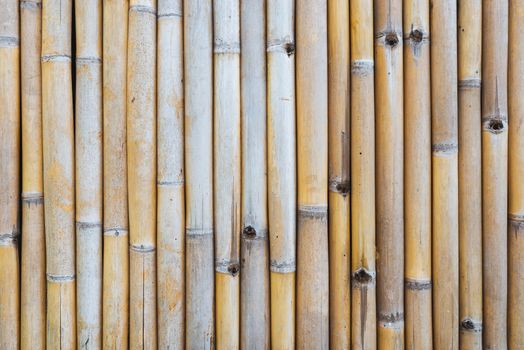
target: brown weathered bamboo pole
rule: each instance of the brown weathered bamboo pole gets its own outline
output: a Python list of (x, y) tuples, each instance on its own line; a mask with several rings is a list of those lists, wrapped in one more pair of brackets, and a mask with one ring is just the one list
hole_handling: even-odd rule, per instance
[(459, 129), (459, 240), (460, 275), (459, 317), (460, 321), (460, 348), (465, 349), (482, 349), (482, 191), (481, 174), (482, 170), (481, 159), (481, 75), (482, 0), (478, 0), (458, 1), (458, 43)]
[(157, 134), (158, 169), (157, 180), (158, 211), (157, 216), (157, 242), (158, 248), (157, 267), (158, 309), (158, 347), (165, 349), (174, 348), (183, 349), (184, 345), (185, 253), (184, 157), (184, 101), (183, 78), (183, 23), (182, 0), (158, 0), (158, 50), (157, 63), (158, 96), (157, 105), (158, 111)]
[(44, 174), (46, 251), (47, 291), (47, 333), (46, 340), (48, 349), (76, 349), (76, 307), (75, 296), (76, 292), (75, 257), (75, 209), (74, 186), (74, 135), (71, 60), (72, 0), (43, 0), (42, 27), (42, 102)]
[(328, 136), (329, 206), (329, 281), (330, 347), (334, 349), (348, 349), (350, 345), (351, 324), (350, 315), (351, 298), (350, 279), (350, 154), (349, 144), (350, 140), (350, 83), (349, 2), (344, 0), (328, 1), (328, 103)]
[(129, 310), (129, 245), (127, 188), (126, 102), (127, 98), (127, 56), (128, 0), (104, 0), (103, 5), (103, 160), (103, 193), (104, 220), (103, 291), (103, 349), (128, 349)]
[(0, 348), (5, 349), (18, 349), (20, 342), (20, 304), (19, 285), (20, 281), (18, 244), (19, 226), (18, 214), (19, 210), (20, 142), (20, 43), (19, 20), (19, 3), (15, 0), (1, 0), (0, 5), (0, 147), (0, 209)]
[(298, 0), (296, 4), (297, 20), (296, 24), (297, 36), (296, 80), (297, 92), (297, 167), (298, 176), (297, 219), (297, 322), (296, 334), (298, 349), (329, 349), (329, 279), (327, 198), (328, 192), (328, 139), (327, 114), (328, 110), (327, 83), (327, 0)]
[(452, 0), (434, 1), (431, 8), (431, 68), (432, 144), (432, 198), (433, 258), (432, 262), (434, 282), (433, 295), (433, 311), (434, 347), (438, 349), (458, 348), (459, 319), (458, 304), (459, 295), (458, 226), (458, 135), (457, 78), (457, 45), (456, 34), (457, 16), (456, 1)]
[(185, 129), (186, 219), (186, 349), (209, 349), (214, 347), (215, 337), (214, 312), (214, 277), (213, 228), (213, 108), (212, 5), (212, 0), (184, 0), (184, 53)]
[(352, 348), (357, 349), (376, 349), (376, 282), (375, 259), (375, 126), (374, 101), (373, 0), (355, 0), (350, 2), (350, 13), (351, 33), (350, 37), (351, 49), (351, 177), (352, 184), (351, 205), (351, 232), (352, 252), (351, 256), (352, 286), (352, 300), (351, 304), (352, 326), (351, 336)]
[(405, 225), (405, 309), (405, 341), (407, 349), (432, 349), (432, 304), (431, 281), (431, 107), (430, 84), (429, 0), (408, 0), (403, 3), (404, 51), (404, 159), (404, 187), (405, 205), (404, 209)]
[(130, 349), (157, 348), (156, 257), (156, 0), (132, 0), (129, 4), (129, 25), (127, 79), (127, 154), (130, 245), (129, 256), (130, 260), (130, 298), (129, 341)]
[(377, 272), (377, 323), (378, 328), (377, 341), (379, 348), (396, 349), (404, 349), (404, 230), (403, 167), (403, 69), (402, 0), (393, 0), (389, 1), (376, 1), (374, 10), (375, 56), (375, 95), (376, 143), (376, 172)]
[(241, 68), (242, 181), (242, 227), (241, 242), (240, 309), (240, 348), (245, 349), (270, 349), (269, 281), (268, 258), (267, 168), (266, 127), (266, 61), (265, 56), (266, 0), (243, 0), (241, 4), (241, 39), (242, 45)]
[(21, 307), (20, 346), (21, 350), (45, 349), (46, 296), (44, 211), (43, 202), (43, 172), (42, 147), (41, 72), (40, 60), (41, 50), (41, 22), (42, 18), (41, 1), (20, 1), (21, 59), (21, 95), (22, 119), (22, 230), (21, 275)]
[(102, 203), (103, 199), (102, 188), (102, 62), (102, 4), (100, 0), (75, 1), (76, 62), (75, 129), (75, 160), (76, 236), (77, 304), (77, 348), (92, 349), (101, 349), (102, 345), (102, 225)]
[(483, 205), (482, 210), (483, 240), (483, 335), (484, 349), (503, 349), (507, 347), (507, 264), (508, 260), (507, 253), (508, 232), (507, 227), (507, 175), (508, 153), (507, 83), (508, 37), (508, 0), (483, 0), (482, 27), (482, 73), (483, 77), (482, 88), (482, 197)]
[(267, 93), (268, 125), (268, 196), (270, 253), (271, 323), (271, 349), (295, 349), (295, 284), (296, 262), (296, 152), (295, 99), (295, 53), (294, 30), (294, 0), (267, 0), (267, 34), (268, 86)]

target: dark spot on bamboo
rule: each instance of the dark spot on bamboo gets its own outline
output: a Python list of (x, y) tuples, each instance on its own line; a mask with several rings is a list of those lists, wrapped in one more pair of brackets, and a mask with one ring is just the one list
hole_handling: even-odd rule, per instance
[(367, 271), (366, 270), (361, 268), (362, 269), (357, 270), (353, 275), (354, 280), (362, 284), (366, 284), (372, 281), (373, 280), (373, 276)]
[(340, 193), (344, 195), (349, 193), (350, 191), (350, 186), (349, 182), (345, 182), (341, 183), (337, 183), (336, 186), (336, 190)]
[(461, 322), (461, 326), (465, 329), (469, 330), (473, 330), (475, 326), (472, 320), (470, 319), (465, 319)]
[(133, 104), (135, 100), (135, 97), (133, 97), (131, 101)]
[(255, 229), (251, 226), (248, 226), (243, 229), (244, 236), (245, 235), (250, 238), (254, 238), (255, 237), (257, 233)]
[(500, 120), (490, 120), (488, 124), (488, 128), (489, 130), (494, 132), (498, 132), (504, 129), (504, 125), (502, 121)]
[(423, 32), (417, 29), (413, 29), (410, 34), (410, 38), (413, 42), (418, 43), (422, 42), (423, 38)]
[(396, 46), (399, 42), (399, 40), (398, 35), (394, 32), (389, 32), (391, 33), (387, 33), (385, 37), (385, 41), (386, 45), (391, 47), (392, 48)]
[(284, 44), (284, 48), (288, 56), (288, 57), (294, 54), (295, 50), (295, 45), (293, 43), (289, 42)]
[(237, 263), (233, 263), (229, 265), (227, 269), (229, 273), (230, 273), (234, 276), (235, 276), (239, 273), (240, 269), (239, 264)]

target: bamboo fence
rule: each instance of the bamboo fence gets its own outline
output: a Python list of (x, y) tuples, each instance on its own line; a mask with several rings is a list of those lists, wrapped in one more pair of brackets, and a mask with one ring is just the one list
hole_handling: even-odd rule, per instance
[(0, 0), (0, 349), (465, 349), (524, 349), (524, 343), (524, 99), (524, 0), (81, 0)]

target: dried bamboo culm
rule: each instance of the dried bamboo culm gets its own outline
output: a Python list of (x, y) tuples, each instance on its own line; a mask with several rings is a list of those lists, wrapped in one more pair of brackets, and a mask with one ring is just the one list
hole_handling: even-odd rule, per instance
[(457, 83), (457, 15), (456, 0), (444, 0), (433, 3), (431, 9), (431, 77), (432, 147), (432, 221), (433, 235), (432, 242), (433, 292), (433, 306), (433, 346), (438, 349), (447, 348), (459, 348), (459, 312), (458, 307), (459, 301), (458, 210), (458, 110)]
[(157, 82), (158, 80), (157, 103), (158, 116), (157, 123), (157, 155), (158, 159), (157, 172), (157, 241), (158, 251), (157, 255), (158, 339), (158, 347), (165, 349), (172, 347), (179, 349), (184, 348), (185, 254), (184, 158), (184, 111), (183, 78), (183, 25), (182, 0), (159, 0), (158, 5)]
[(405, 281), (404, 285), (405, 301), (404, 315), (405, 319), (405, 346), (409, 349), (432, 349), (432, 309), (431, 256), (431, 109), (430, 82), (430, 49), (429, 0), (408, 0), (403, 2), (404, 52), (404, 183), (405, 250), (404, 271)]
[(19, 228), (19, 219), (20, 151), (20, 42), (19, 19), (19, 2), (15, 0), (0, 0), (0, 69), (0, 192), (1, 196), (0, 205), (0, 349), (18, 349), (20, 345), (20, 292), (19, 288), (20, 276), (18, 244)]
[(242, 176), (242, 229), (240, 245), (241, 270), (240, 279), (240, 348), (245, 349), (270, 349), (270, 335), (268, 249), (267, 177), (266, 118), (266, 98), (265, 17), (266, 0), (245, 0), (240, 2), (241, 8), (241, 40), (242, 44), (241, 73)]
[(481, 73), (482, 0), (459, 1), (458, 16), (458, 24), (460, 29), (458, 33), (458, 59), (459, 144), (459, 247), (460, 269), (460, 294), (459, 298), (460, 306), (459, 314), (460, 326), (460, 346), (464, 349), (482, 349), (482, 230), (481, 135)]
[(185, 184), (186, 204), (186, 320), (185, 338), (186, 348), (213, 348), (215, 343), (214, 302), (213, 208), (213, 103), (212, 10), (212, 0), (184, 0), (184, 64), (185, 118), (185, 168), (186, 180)]
[(350, 285), (350, 160), (350, 81), (349, 2), (344, 0), (328, 1), (328, 103), (328, 143), (329, 198), (329, 301), (330, 347), (334, 349), (348, 349), (350, 345), (351, 322), (350, 317), (351, 292)]
[(127, 68), (127, 163), (128, 174), (129, 232), (130, 236), (129, 249), (130, 302), (129, 327), (129, 349), (157, 348), (157, 317), (156, 286), (157, 282), (156, 265), (156, 108), (156, 0), (132, 0), (129, 7), (128, 63)]
[(508, 240), (507, 221), (508, 210), (507, 199), (508, 129), (507, 108), (507, 71), (508, 49), (508, 0), (483, 0), (482, 19), (482, 132), (482, 207), (483, 281), (483, 347), (487, 349), (507, 349), (507, 277), (508, 269), (507, 244)]
[(295, 290), (296, 268), (296, 157), (295, 92), (295, 53), (294, 30), (294, 0), (267, 0), (267, 31), (268, 87), (267, 91), (268, 129), (268, 189), (268, 204), (269, 214), (271, 313), (271, 349), (295, 349)]
[(375, 129), (374, 106), (374, 63), (373, 0), (355, 0), (350, 2), (350, 14), (351, 32), (350, 36), (351, 50), (351, 177), (352, 184), (351, 203), (351, 267), (352, 289), (351, 308), (352, 322), (351, 340), (353, 349), (375, 349), (377, 345), (376, 333), (376, 280), (375, 257)]
[(74, 144), (73, 99), (71, 66), (72, 0), (44, 0), (42, 17), (42, 97), (43, 145), (45, 212), (47, 291), (47, 333), (46, 340), (48, 349), (75, 349), (77, 344), (76, 335), (76, 306), (75, 241)]

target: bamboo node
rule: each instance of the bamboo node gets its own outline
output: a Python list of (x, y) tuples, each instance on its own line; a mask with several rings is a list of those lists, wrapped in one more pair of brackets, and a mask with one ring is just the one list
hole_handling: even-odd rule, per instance
[(94, 228), (102, 228), (102, 224), (99, 222), (88, 222), (76, 221), (76, 226), (77, 230), (86, 230)]
[(375, 284), (376, 280), (376, 274), (374, 271), (370, 271), (365, 268), (360, 268), (354, 272), (351, 279), (352, 281), (352, 287), (355, 288), (360, 288), (364, 286), (373, 285)]
[(186, 228), (186, 235), (189, 239), (194, 238), (205, 238), (213, 236), (213, 229), (197, 228)]
[(404, 314), (400, 312), (395, 312), (397, 313), (379, 313), (378, 318), (381, 327), (385, 328), (398, 329), (402, 329), (404, 324)]
[(142, 244), (138, 245), (139, 244), (134, 244), (130, 245), (130, 250), (140, 253), (151, 253), (156, 251), (155, 247), (151, 246), (147, 246)]
[(289, 57), (295, 53), (295, 45), (292, 39), (288, 36), (284, 37), (286, 38), (277, 39), (269, 41), (268, 41), (266, 50), (268, 53), (271, 52), (279, 52), (284, 53)]
[(367, 76), (368, 74), (372, 74), (374, 69), (374, 61), (372, 60), (356, 60), (351, 62), (351, 73), (356, 75), (363, 76)]
[(329, 190), (334, 193), (339, 193), (345, 196), (349, 194), (350, 194), (351, 189), (351, 185), (350, 181), (343, 181), (337, 178), (329, 180)]
[(512, 222), (519, 223), (524, 223), (524, 215), (514, 214), (508, 214), (508, 220)]
[(27, 205), (30, 206), (34, 204), (35, 205), (40, 205), (44, 203), (44, 198), (43, 193), (39, 192), (22, 192), (21, 197), (22, 203)]
[(134, 12), (150, 14), (156, 16), (156, 9), (152, 7), (143, 5), (133, 5), (129, 7), (129, 12)]
[(161, 18), (172, 18), (174, 17), (179, 18), (183, 17), (183, 13), (181, 9), (180, 9), (176, 12), (170, 12), (162, 13), (158, 13), (157, 17), (160, 19)]
[(103, 236), (108, 236), (119, 237), (120, 235), (127, 236), (128, 234), (128, 230), (127, 228), (123, 228), (117, 227), (119, 228), (105, 228), (103, 234), (105, 235)]
[(0, 48), (14, 48), (19, 47), (19, 43), (20, 43), (19, 39), (16, 37), (4, 36), (0, 36)]
[(233, 275), (231, 276), (236, 276), (240, 271), (240, 265), (238, 260), (216, 260), (215, 263), (215, 271), (219, 273), (223, 273)]
[(24, 0), (20, 1), (20, 9), (40, 9), (42, 8), (42, 4), (41, 1), (31, 1)]
[(16, 245), (19, 233), (18, 234), (17, 230), (13, 230), (13, 232), (5, 234), (0, 234), (0, 246), (7, 246)]
[(459, 144), (451, 142), (453, 143), (445, 143), (433, 144), (432, 146), (432, 150), (434, 153), (438, 153), (451, 154), (456, 153), (458, 150), (458, 145)]
[(432, 287), (432, 282), (429, 280), (411, 280), (406, 279), (404, 283), (405, 284), (405, 288), (409, 290), (430, 290)]
[(400, 32), (398, 33), (394, 31), (389, 31), (385, 32), (381, 32), (376, 35), (376, 39), (380, 42), (383, 40), (385, 45), (391, 47), (389, 48), (393, 48), (397, 46), (400, 42), (400, 38), (402, 38), (402, 33)]
[(271, 260), (270, 265), (270, 270), (271, 272), (280, 273), (291, 273), (296, 271), (296, 264), (295, 260), (291, 260), (279, 262), (275, 260)]
[(48, 55), (42, 55), (41, 60), (41, 62), (71, 62), (71, 56), (67, 55), (55, 54), (52, 54)]
[(248, 226), (243, 229), (243, 233), (246, 237), (251, 238), (255, 238), (257, 234), (257, 231), (252, 226)]
[(467, 78), (469, 79), (465, 79), (459, 80), (458, 85), (458, 87), (463, 89), (476, 88), (480, 88), (481, 86), (481, 79), (477, 78)]
[(76, 57), (76, 60), (75, 60), (77, 64), (102, 64), (102, 59), (98, 57)]
[(507, 127), (506, 116), (504, 115), (495, 115), (497, 116), (492, 116), (483, 118), (483, 128), (484, 130), (493, 134), (499, 134), (505, 131), (506, 131)]
[(176, 187), (184, 185), (185, 182), (184, 179), (180, 179), (182, 180), (166, 181), (157, 181), (157, 186), (160, 187), (168, 187), (172, 186)]
[(468, 332), (478, 333), (482, 332), (482, 323), (478, 321), (473, 320), (473, 319), (468, 317), (461, 321), (461, 330)]
[(47, 273), (46, 275), (47, 281), (52, 282), (66, 282), (73, 281), (76, 279), (76, 275), (75, 274), (71, 275), (65, 275), (53, 274)]
[(328, 208), (326, 205), (302, 205), (298, 207), (298, 212), (299, 218), (303, 218), (318, 219), (324, 220), (327, 218)]
[(215, 38), (214, 43), (214, 50), (213, 52), (217, 54), (239, 54), (240, 52), (240, 43), (238, 42), (230, 42), (232, 43), (225, 42), (221, 39), (217, 38)]

